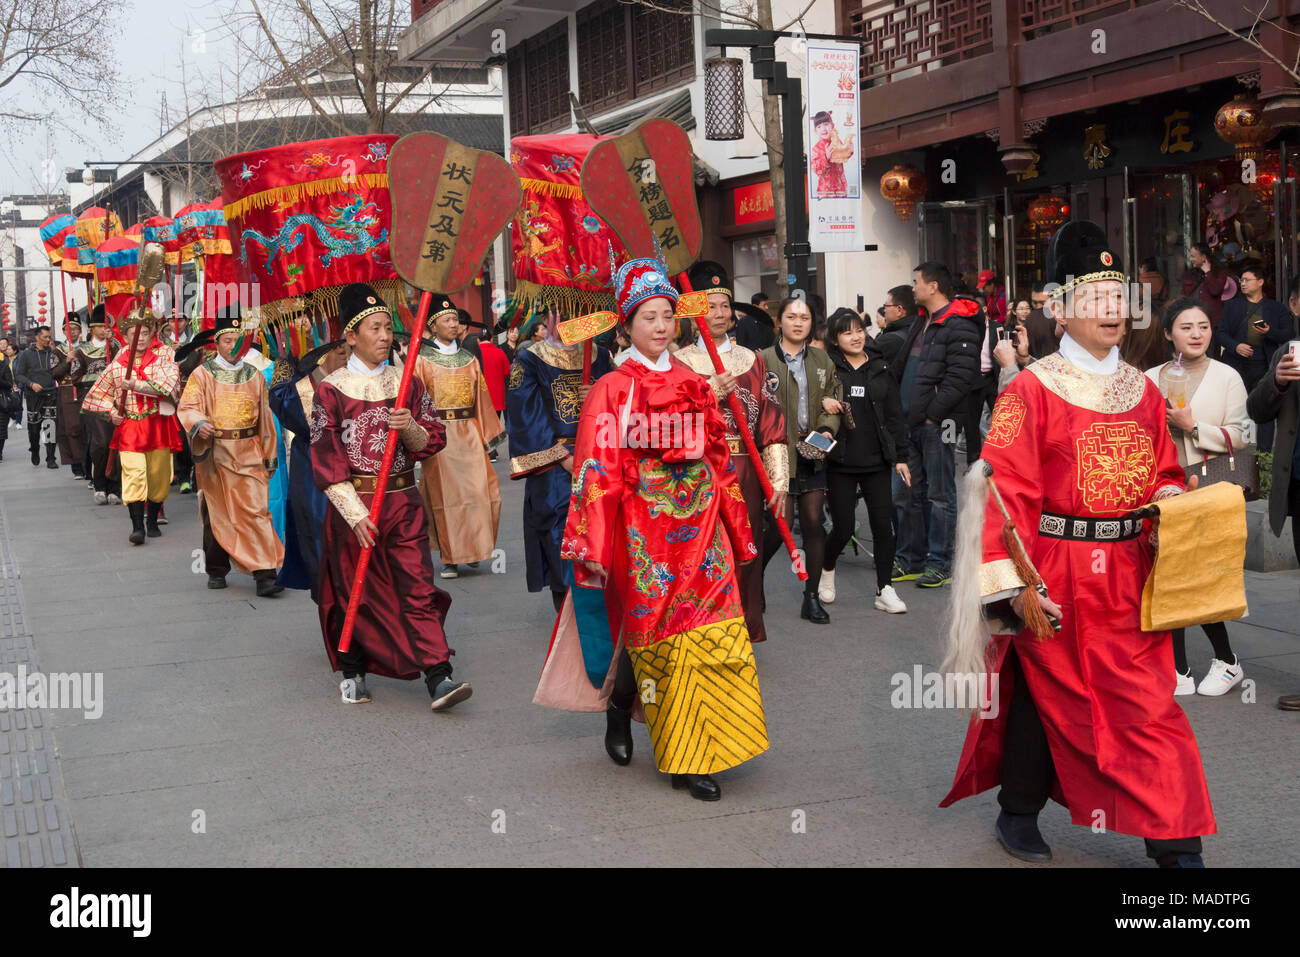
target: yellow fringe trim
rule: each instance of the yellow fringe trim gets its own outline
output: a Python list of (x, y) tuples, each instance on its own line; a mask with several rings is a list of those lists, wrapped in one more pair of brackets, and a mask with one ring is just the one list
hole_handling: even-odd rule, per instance
[(305, 196), (312, 197), (355, 189), (363, 182), (367, 188), (389, 187), (387, 173), (363, 173), (350, 178), (336, 177), (277, 187), (247, 196), (224, 205), (224, 213), (227, 224), (241, 217), (248, 211), (282, 203), (296, 204)]
[(613, 293), (550, 285), (544, 285), (525, 280), (517, 280), (513, 298), (520, 302), (534, 302), (537, 309), (545, 310), (552, 309), (561, 314), (561, 318), (568, 318), (600, 311), (611, 311), (615, 309)]
[(565, 199), (582, 199), (583, 195), (579, 186), (571, 184), (563, 184), (531, 178), (520, 178), (523, 189), (546, 194)]
[[(303, 316), (333, 319), (337, 317), (339, 295), (345, 286), (335, 285), (318, 288), (297, 296), (261, 303), (259, 313), (261, 328), (268, 331), (287, 327), (290, 322)], [(389, 305), (393, 306), (406, 295), (404, 284), (400, 279), (371, 280), (369, 283)]]
[(135, 280), (108, 280), (100, 283), (100, 287), (105, 295), (135, 294)]

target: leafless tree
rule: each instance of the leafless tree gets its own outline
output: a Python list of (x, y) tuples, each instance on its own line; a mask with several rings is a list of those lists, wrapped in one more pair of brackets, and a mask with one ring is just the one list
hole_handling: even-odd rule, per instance
[(1257, 0), (1258, 10), (1244, 3), (1241, 8), (1254, 16), (1254, 21), (1248, 30), (1237, 30), (1227, 24), (1209, 8), (1203, 0), (1170, 0), (1173, 6), (1187, 9), (1214, 24), (1226, 33), (1236, 37), (1270, 60), (1283, 70), (1296, 84), (1300, 87), (1300, 51), (1293, 63), (1288, 64), (1266, 47), (1260, 38), (1263, 28), (1274, 29), (1291, 36), (1297, 35), (1278, 22), (1263, 19), (1264, 13), (1271, 4)]
[(49, 121), (77, 134), (60, 116), (73, 108), (105, 132), (111, 130), (114, 110), (110, 108), (117, 96), (120, 82), (116, 67), (121, 48), (118, 42), (125, 0), (11, 0), (8, 11), (0, 10), (0, 95), (0, 126)]
[[(402, 132), (400, 119), (417, 114), (429, 107), (450, 84), (438, 89), (431, 79), (437, 63), (417, 64), (400, 62), (396, 48), (402, 32), (409, 26), (409, 2), (386, 0), (249, 0), (251, 13), (238, 6), (231, 14), (237, 25), (255, 25), (255, 30), (239, 32), (246, 38), (251, 33), (257, 40), (244, 46), (262, 91), (270, 97), (291, 89), (307, 103), (332, 136), (358, 132), (344, 120), (364, 113), (367, 133)], [(412, 110), (408, 98), (424, 101)]]

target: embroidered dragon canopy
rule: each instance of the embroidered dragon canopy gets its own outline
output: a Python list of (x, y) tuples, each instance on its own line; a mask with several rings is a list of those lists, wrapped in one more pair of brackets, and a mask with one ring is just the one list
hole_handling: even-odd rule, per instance
[(315, 317), (336, 315), (338, 291), (351, 282), (369, 282), (389, 302), (401, 301), (403, 288), (391, 261), (388, 243), (392, 209), (388, 185), (388, 157), (397, 135), (367, 134), (287, 144), (259, 151), (232, 155), (214, 164), (220, 180), (235, 269), (241, 282), (259, 284), (262, 325), (269, 329), (283, 324), (282, 320), (305, 313)]

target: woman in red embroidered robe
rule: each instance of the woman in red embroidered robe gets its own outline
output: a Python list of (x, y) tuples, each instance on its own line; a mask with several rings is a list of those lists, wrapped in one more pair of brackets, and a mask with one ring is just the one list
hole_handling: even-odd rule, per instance
[(736, 563), (752, 561), (757, 554), (717, 404), (707, 381), (667, 354), (677, 293), (654, 260), (634, 260), (620, 269), (616, 283), (621, 317), (631, 336), (630, 359), (595, 384), (584, 405), (577, 435), (572, 500), (560, 554), (574, 562), (576, 584), (560, 616), (535, 701), (576, 710), (597, 710), (610, 698), (606, 748), (619, 765), (630, 762), (632, 706), (639, 701), (649, 727), (657, 767), (700, 800), (718, 800), (722, 792), (709, 775), (761, 754), (768, 746), (760, 691), (736, 576)]

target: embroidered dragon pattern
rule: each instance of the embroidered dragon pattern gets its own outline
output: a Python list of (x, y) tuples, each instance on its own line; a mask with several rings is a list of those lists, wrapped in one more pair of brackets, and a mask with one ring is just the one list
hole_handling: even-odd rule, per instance
[[(265, 270), (269, 274), (275, 257), (291, 252), (298, 247), (310, 232), (314, 232), (317, 240), (326, 250), (318, 255), (323, 267), (328, 267), (334, 259), (367, 253), (387, 241), (388, 229), (382, 229), (377, 237), (369, 230), (380, 222), (375, 202), (365, 202), (359, 194), (350, 194), (350, 202), (330, 207), (330, 218), (324, 221), (312, 214), (302, 213), (288, 217), (278, 233), (273, 238), (253, 229), (245, 229), (241, 235), (240, 248), (241, 262), (247, 264), (247, 248), (250, 241), (258, 243), (266, 253)], [(337, 236), (338, 232), (347, 233), (347, 238)]]
[(629, 527), (627, 534), (627, 548), (630, 564), (629, 570), (637, 591), (652, 598), (662, 597), (667, 594), (667, 585), (676, 579), (671, 572), (667, 563), (654, 561), (647, 548), (645, 538), (637, 529)]
[(651, 514), (655, 517), (665, 515), (679, 519), (685, 519), (697, 515), (710, 505), (713, 497), (713, 488), (708, 466), (705, 462), (669, 463), (643, 460), (637, 490), (639, 496), (648, 503)]

